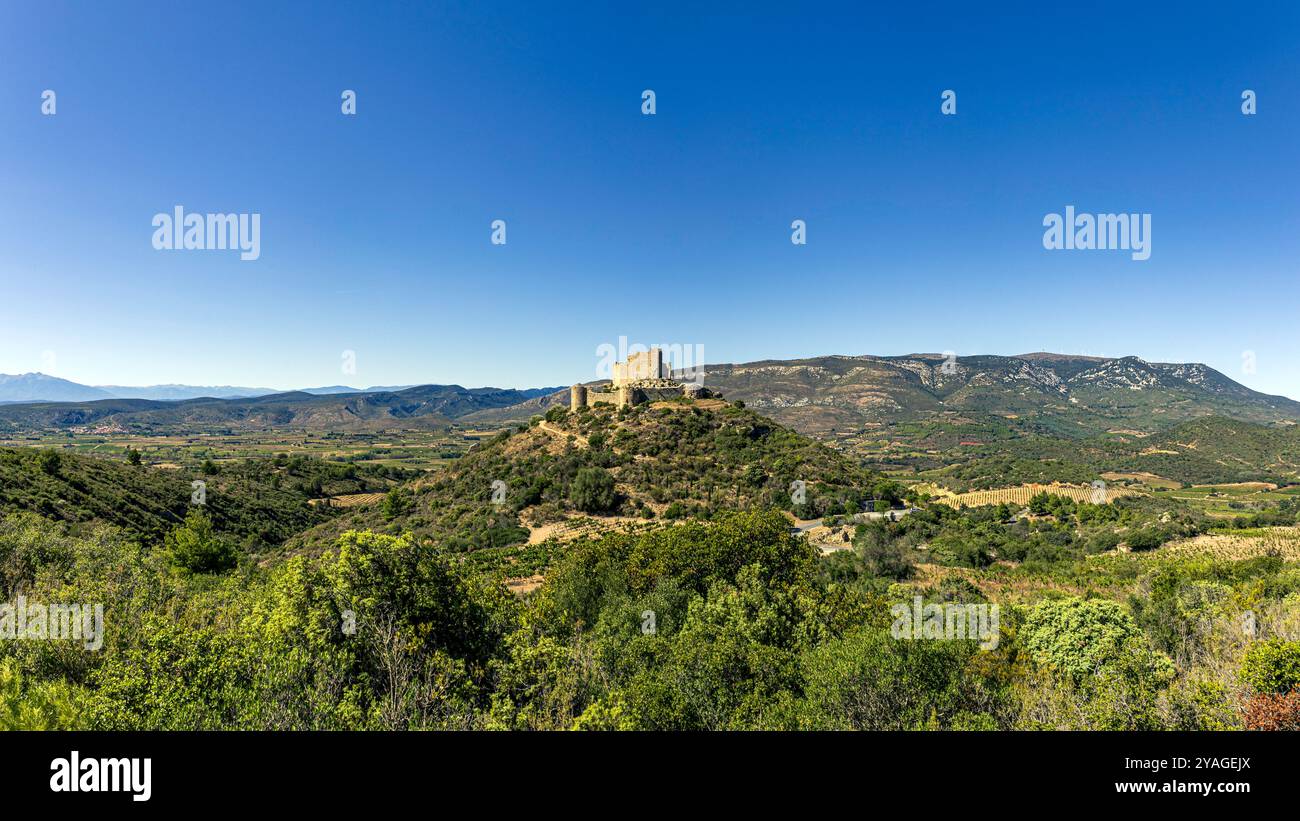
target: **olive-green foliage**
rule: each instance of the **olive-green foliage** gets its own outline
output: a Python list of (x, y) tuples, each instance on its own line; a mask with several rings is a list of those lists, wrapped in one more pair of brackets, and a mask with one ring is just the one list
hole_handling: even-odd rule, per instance
[(192, 729), (219, 728), (447, 728), (472, 726), (489, 660), (498, 654), (513, 604), (504, 592), (464, 580), (442, 557), (417, 548), (411, 540), (366, 533), (348, 533), (335, 549), (316, 559), (293, 558), (209, 617), (178, 621), (146, 617), (129, 645), (110, 655), (92, 674), (94, 725), (118, 729), (137, 728)]
[(84, 692), (62, 681), (26, 681), (16, 662), (11, 659), (0, 659), (0, 730), (68, 730), (81, 728)]
[(170, 529), (184, 520), (192, 499), (192, 481), (201, 478), (206, 482), (206, 509), (216, 530), (260, 550), (280, 543), (293, 534), (329, 518), (330, 508), (308, 505), (308, 494), (292, 480), (275, 485), (269, 480), (277, 474), (289, 479), (286, 469), (276, 469), (271, 459), (251, 460), (251, 465), (238, 465), (223, 469), (221, 476), (202, 476), (197, 472), (127, 465), (120, 461), (42, 450), (0, 448), (0, 514), (24, 511), (89, 528), (100, 522), (115, 525), (147, 543), (159, 543)]
[(994, 664), (982, 664), (978, 647), (971, 641), (902, 640), (893, 638), (887, 628), (870, 626), (857, 629), (816, 649), (804, 659), (805, 695), (797, 710), (800, 729), (904, 730), (921, 729), (998, 729), (1010, 718), (1006, 673)]
[(1040, 664), (1078, 679), (1090, 674), (1119, 657), (1125, 644), (1141, 635), (1131, 615), (1118, 603), (1109, 600), (1069, 598), (1041, 600), (1030, 610), (1021, 632), (1021, 639), (1025, 647)]
[(1300, 687), (1300, 641), (1284, 641), (1279, 638), (1253, 644), (1246, 654), (1240, 674), (1242, 681), (1256, 693), (1267, 694), (1286, 694)]
[(605, 469), (597, 467), (589, 467), (580, 470), (574, 480), (570, 493), (570, 498), (574, 507), (581, 511), (591, 513), (606, 512), (613, 508), (615, 499), (614, 479)]

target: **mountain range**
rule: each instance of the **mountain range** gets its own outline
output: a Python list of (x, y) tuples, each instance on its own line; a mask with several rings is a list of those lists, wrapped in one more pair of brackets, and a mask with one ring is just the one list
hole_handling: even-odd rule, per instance
[(537, 395), (552, 395), (557, 388), (522, 390), (490, 388), (467, 388), (457, 385), (424, 385), (397, 391), (317, 394), (299, 391), (244, 398), (203, 398), (168, 401), (141, 399), (99, 399), (90, 401), (13, 403), (0, 406), (0, 431), (77, 430), (127, 431), (140, 433), (181, 432), (220, 429), (241, 430), (275, 428), (330, 430), (428, 429), (446, 426), (451, 420), (476, 410), (521, 404)]
[[(1013, 356), (983, 355), (953, 358), (926, 352), (899, 356), (843, 355), (706, 366), (705, 386), (804, 433), (818, 435), (909, 423), (940, 422), (959, 427), (991, 420), (1048, 435), (1076, 438), (1129, 427), (1148, 432), (1187, 420), (1216, 416), (1262, 424), (1300, 422), (1300, 402), (1251, 390), (1202, 363), (1151, 363), (1137, 357), (1107, 358), (1038, 352)], [(567, 390), (510, 407), (478, 411), (465, 416), (465, 422), (486, 423), (524, 419), (568, 398)]]
[[(895, 356), (831, 356), (708, 366), (704, 385), (803, 433), (819, 435), (878, 430), (885, 426), (939, 424), (958, 430), (994, 423), (1041, 435), (1076, 438), (1126, 431), (1148, 433), (1186, 421), (1215, 416), (1258, 424), (1292, 424), (1300, 420), (1300, 402), (1251, 390), (1206, 365), (1194, 363), (1152, 363), (1136, 357), (1104, 358), (1039, 352), (1013, 356), (948, 357), (924, 353)], [(104, 427), (144, 431), (219, 426), (243, 428), (282, 427), (321, 429), (443, 426), (456, 419), (466, 424), (487, 424), (525, 420), (569, 399), (567, 387), (522, 390), (427, 385), (397, 389), (378, 388), (355, 392), (345, 386), (236, 398), (191, 398), (172, 401), (98, 396), (0, 407), (0, 430)], [(40, 375), (27, 375), (47, 393), (76, 385)]]
[(1017, 356), (987, 355), (951, 358), (938, 354), (914, 354), (902, 356), (830, 356), (799, 360), (708, 366), (705, 385), (807, 433), (855, 429), (871, 425), (941, 419), (957, 423), (973, 419), (996, 417), (1056, 435), (1089, 435), (1125, 426), (1149, 431), (1185, 420), (1217, 415), (1258, 424), (1300, 421), (1300, 402), (1253, 391), (1204, 364), (1151, 363), (1134, 356), (1113, 359), (1034, 352)]
[[(35, 402), (81, 402), (105, 399), (143, 399), (163, 401), (177, 401), (201, 398), (233, 399), (258, 397), (286, 392), (280, 389), (236, 386), (198, 386), (179, 384), (165, 384), (146, 386), (101, 385), (91, 386), (37, 372), (14, 375), (0, 374), (0, 403)], [(340, 385), (302, 388), (301, 392), (317, 395), (356, 393), (396, 392), (416, 386), (412, 385), (359, 388)]]

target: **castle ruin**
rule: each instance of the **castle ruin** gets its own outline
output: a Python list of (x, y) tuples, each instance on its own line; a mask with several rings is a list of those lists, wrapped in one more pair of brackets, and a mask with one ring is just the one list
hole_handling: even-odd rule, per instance
[(647, 380), (670, 380), (671, 373), (664, 361), (662, 348), (652, 347), (648, 351), (629, 353), (626, 364), (615, 362), (612, 367), (613, 388), (617, 389), (625, 385)]
[(572, 385), (570, 391), (570, 410), (575, 412), (594, 404), (612, 399), (615, 406), (620, 408), (642, 404), (654, 399), (661, 400), (683, 396), (693, 399), (707, 398), (714, 395), (697, 383), (683, 383), (672, 379), (672, 373), (661, 348), (653, 347), (648, 350), (629, 354), (626, 363), (615, 362), (612, 367), (612, 382), (603, 386)]

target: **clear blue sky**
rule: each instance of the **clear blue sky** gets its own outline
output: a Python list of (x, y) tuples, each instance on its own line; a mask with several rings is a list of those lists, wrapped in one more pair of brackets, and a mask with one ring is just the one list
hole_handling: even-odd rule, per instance
[[(703, 344), (707, 361), (951, 350), (961, 355), (1043, 350), (1204, 362), (1257, 389), (1300, 397), (1300, 12), (1295, 4), (1186, 3), (1163, 11), (1140, 4), (891, 4), (881, 7), (738, 3), (702, 13), (699, 4), (481, 4), (4, 2), (0, 16), (0, 373), (35, 371), (52, 350), (58, 376), (93, 384), (373, 385), (432, 382), (527, 387), (594, 379), (596, 346), (608, 342)], [(1118, 252), (1044, 251), (1042, 218), (1069, 205), (1086, 212), (1151, 212), (1154, 252), (1145, 263)], [(214, 251), (154, 251), (151, 218), (180, 204), (191, 210), (261, 213), (261, 259)], [(341, 90), (357, 90), (358, 116), (340, 114)], [(508, 245), (490, 244), (491, 220), (507, 220)], [(808, 245), (790, 244), (791, 220), (807, 220)], [(942, 90), (958, 92), (957, 116), (940, 115)], [(42, 90), (57, 91), (57, 115), (40, 115)], [(1258, 115), (1242, 116), (1240, 93), (1257, 91)], [(656, 90), (657, 114), (641, 115), (641, 91)], [(356, 351), (356, 375), (341, 374), (342, 351)], [(1257, 373), (1243, 373), (1242, 353), (1255, 352)]]

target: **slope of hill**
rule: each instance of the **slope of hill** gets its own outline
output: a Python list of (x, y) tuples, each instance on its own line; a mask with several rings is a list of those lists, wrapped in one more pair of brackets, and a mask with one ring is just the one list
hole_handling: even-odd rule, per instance
[(307, 497), (290, 486), (253, 480), (242, 476), (201, 476), (184, 471), (135, 466), (109, 459), (79, 456), (47, 450), (0, 448), (0, 514), (28, 510), (49, 519), (73, 523), (111, 523), (149, 544), (158, 544), (170, 528), (183, 521), (192, 504), (192, 480), (201, 479), (207, 483), (204, 508), (218, 531), (250, 544), (253, 549), (280, 543), (289, 536), (327, 518), (327, 510), (309, 505)]
[(196, 469), (151, 467), (103, 457), (82, 456), (56, 449), (0, 448), (0, 516), (24, 510), (76, 526), (98, 523), (113, 524), (147, 545), (157, 545), (171, 528), (182, 521), (193, 504), (194, 480), (204, 481), (203, 507), (217, 532), (243, 542), (247, 550), (258, 551), (281, 543), (289, 536), (328, 519), (335, 510), (312, 502), (328, 496), (380, 492), (416, 474), (399, 468), (334, 463), (302, 456), (281, 456), (225, 462), (216, 474), (205, 474)]
[(1179, 423), (1149, 435), (1131, 431), (1114, 431), (1085, 439), (1072, 440), (1029, 434), (1003, 441), (987, 440), (978, 446), (946, 451), (943, 458), (931, 457), (932, 467), (922, 466), (925, 478), (952, 490), (964, 491), (1057, 481), (1087, 484), (1105, 473), (1148, 474), (1178, 483), (1199, 484), (1246, 482), (1268, 482), (1283, 485), (1300, 482), (1300, 426), (1292, 424), (1263, 425), (1220, 417), (1204, 417)]
[(1130, 443), (1134, 453), (1122, 463), (1121, 469), (1148, 472), (1181, 482), (1200, 483), (1262, 481), (1286, 484), (1300, 481), (1300, 427), (1295, 425), (1263, 426), (1217, 417), (1185, 421), (1154, 436)]
[[(292, 547), (311, 548), (330, 544), (347, 529), (367, 529), (395, 534), (410, 531), (421, 539), (464, 552), (526, 540), (526, 525), (536, 526), (588, 513), (656, 520), (728, 508), (781, 507), (808, 516), (860, 507), (866, 498), (886, 498), (902, 489), (859, 467), (835, 451), (748, 410), (717, 400), (678, 400), (617, 411), (605, 403), (575, 414), (555, 407), (546, 418), (521, 429), (507, 430), (475, 447), (451, 469), (393, 491), (383, 504), (355, 509), (290, 541)], [(791, 498), (791, 486), (797, 480), (804, 482), (803, 505)], [(493, 503), (494, 482), (505, 494)]]

